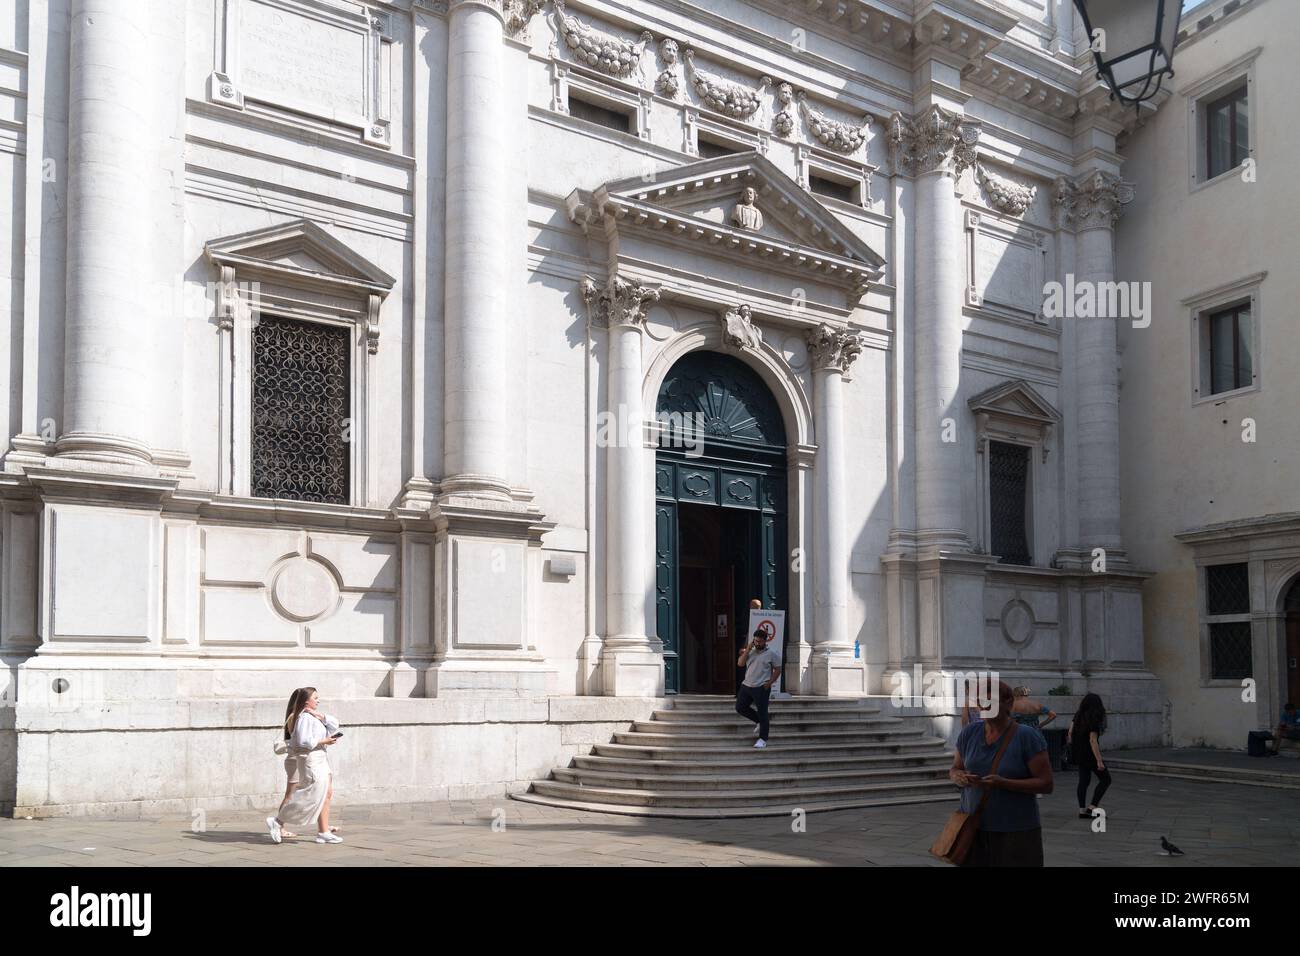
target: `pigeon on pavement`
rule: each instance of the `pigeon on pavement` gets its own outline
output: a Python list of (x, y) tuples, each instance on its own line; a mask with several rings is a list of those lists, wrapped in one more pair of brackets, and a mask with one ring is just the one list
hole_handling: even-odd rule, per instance
[(1178, 847), (1171, 843), (1163, 836), (1161, 838), (1161, 847), (1169, 856), (1180, 856), (1185, 855)]

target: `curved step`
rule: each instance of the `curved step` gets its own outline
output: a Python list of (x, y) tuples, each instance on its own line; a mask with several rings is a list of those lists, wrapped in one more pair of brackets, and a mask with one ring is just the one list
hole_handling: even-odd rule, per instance
[[(895, 730), (881, 728), (807, 732), (803, 733), (797, 731), (779, 732), (774, 729), (768, 743), (770, 748), (796, 745), (894, 741), (920, 739), (921, 731), (904, 725)], [(613, 734), (614, 742), (628, 744), (679, 746), (684, 749), (713, 746), (732, 741), (739, 743), (753, 739), (753, 734), (744, 730), (731, 733), (718, 732), (689, 734), (661, 733), (646, 731), (620, 731)]]
[(551, 780), (532, 783), (531, 791), (546, 796), (616, 805), (688, 808), (692, 807), (757, 806), (782, 807), (788, 809), (801, 808), (805, 802), (833, 802), (839, 800), (867, 799), (880, 796), (952, 795), (956, 790), (950, 780), (926, 780), (858, 785), (777, 788), (756, 790), (726, 789), (707, 791), (656, 789), (630, 789), (618, 787), (587, 786)]
[(594, 745), (593, 753), (603, 756), (641, 757), (647, 759), (697, 759), (705, 757), (764, 759), (776, 760), (801, 758), (811, 756), (845, 757), (889, 753), (915, 752), (938, 749), (945, 746), (945, 740), (917, 736), (901, 740), (878, 740), (825, 743), (803, 743), (787, 740), (769, 742), (768, 748), (757, 750), (743, 743), (724, 746), (676, 746), (660, 743), (623, 743), (618, 741)]
[[(632, 721), (631, 734), (669, 734), (688, 737), (754, 735), (754, 724), (737, 715), (734, 721)], [(777, 717), (771, 720), (771, 734), (793, 735), (824, 734), (834, 731), (863, 730), (871, 731), (881, 727), (898, 727), (902, 722), (896, 717), (861, 717), (840, 721), (792, 721), (788, 718)]]
[(950, 754), (936, 748), (932, 751), (852, 757), (811, 757), (757, 761), (747, 755), (739, 758), (702, 760), (675, 760), (603, 756), (595, 754), (575, 756), (570, 768), (623, 773), (653, 773), (670, 775), (739, 770), (753, 771), (757, 766), (766, 772), (781, 773), (830, 772), (896, 766), (932, 766), (946, 773), (952, 762)]
[(866, 770), (768, 773), (765, 768), (751, 768), (747, 772), (680, 774), (671, 775), (601, 771), (582, 768), (555, 769), (552, 773), (552, 780), (588, 788), (594, 787), (652, 791), (669, 790), (676, 792), (727, 792), (735, 790), (759, 791), (774, 789), (806, 791), (824, 787), (865, 786), (880, 783), (910, 784), (917, 781), (947, 780), (946, 770), (932, 767), (899, 767)]
[[(557, 798), (530, 792), (510, 794), (514, 800), (569, 810), (662, 818), (694, 819), (751, 818), (780, 816), (789, 818), (792, 808), (778, 807), (734, 806), (701, 808), (644, 807)], [(891, 796), (877, 796), (802, 803), (798, 808), (807, 813), (825, 812), (926, 803), (955, 802), (956, 795)]]

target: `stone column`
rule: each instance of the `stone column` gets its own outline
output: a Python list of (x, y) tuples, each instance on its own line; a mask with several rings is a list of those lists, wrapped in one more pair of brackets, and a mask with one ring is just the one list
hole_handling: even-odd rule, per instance
[[(1120, 527), (1118, 370), (1116, 316), (1074, 318), (1077, 426), (1079, 548), (1085, 552), (1102, 547), (1110, 559), (1124, 560)], [(1113, 231), (1123, 205), (1133, 200), (1133, 187), (1112, 173), (1093, 171), (1075, 180), (1057, 179), (1055, 201), (1061, 225), (1076, 229), (1075, 286), (1089, 283), (1094, 290), (1114, 280)]]
[(70, 58), (64, 408), (56, 454), (63, 457), (139, 465), (151, 463), (151, 371), (154, 361), (149, 311), (140, 304), (149, 286), (150, 170), (156, 167), (149, 109), (155, 77), (147, 40), (148, 4), (103, 0), (73, 0), (70, 21)]
[(616, 440), (606, 451), (605, 629), (601, 652), (602, 688), (607, 696), (662, 696), (664, 689), (662, 642), (646, 633), (650, 579), (647, 534), (651, 526), (652, 497), (647, 482), (649, 470), (644, 434), (645, 416), (642, 404), (642, 336), (648, 308), (661, 296), (658, 290), (642, 286), (641, 281), (612, 275), (603, 290), (589, 277), (584, 278), (580, 290), (587, 303), (592, 324), (608, 328), (607, 411), (616, 423)]
[(915, 316), (914, 344), (915, 478), (917, 546), (924, 550), (969, 550), (962, 514), (962, 488), (966, 477), (960, 435), (967, 418), (958, 403), (961, 375), (964, 250), (956, 183), (964, 170), (975, 162), (979, 127), (959, 114), (933, 104), (913, 120), (895, 112), (890, 124), (890, 143), (896, 171), (915, 178), (914, 236), (913, 241)]
[(525, 117), (523, 96), (506, 67), (506, 35), (524, 29), (537, 4), (511, 0), (450, 0), (448, 13), (446, 197), (444, 319), (444, 389), (443, 476), (430, 510), (434, 531), (434, 651), (423, 689), (426, 696), (538, 696), (555, 691), (559, 673), (537, 646), (540, 622), (535, 599), (542, 574), (541, 536), (554, 527), (531, 503), (526, 489), (511, 486), (523, 476), (509, 452), (509, 415), (520, 415), (525, 389), (509, 372), (511, 351), (525, 347), (511, 332), (506, 309), (520, 310), (524, 276), (509, 267), (526, 238), (509, 199), (511, 137)]
[(817, 445), (813, 486), (813, 551), (811, 558), (814, 594), (813, 649), (811, 664), (812, 693), (822, 696), (862, 694), (867, 690), (861, 660), (854, 658), (848, 626), (849, 548), (844, 502), (847, 491), (844, 485), (846, 459), (843, 432), (843, 375), (860, 353), (862, 345), (859, 335), (823, 324), (808, 334), (809, 354), (814, 372), (815, 430)]
[(510, 396), (503, 354), (510, 344), (506, 341), (503, 291), (506, 285), (501, 245), (507, 233), (503, 188), (507, 177), (505, 120), (507, 113), (502, 71), (504, 26), (500, 5), (482, 0), (450, 0), (448, 41), (445, 271), (445, 420), (443, 493), (500, 500), (509, 499), (509, 484), (506, 478), (506, 411)]

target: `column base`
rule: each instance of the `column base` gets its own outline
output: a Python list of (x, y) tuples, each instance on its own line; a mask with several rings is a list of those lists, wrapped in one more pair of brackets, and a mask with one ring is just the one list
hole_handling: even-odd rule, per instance
[(808, 670), (809, 689), (814, 696), (831, 697), (859, 697), (868, 694), (867, 672), (863, 660), (854, 657), (852, 645), (820, 645), (813, 648)]
[(143, 442), (124, 436), (85, 432), (69, 432), (59, 437), (55, 443), (55, 457), (62, 459), (130, 465), (153, 465), (151, 448)]
[(460, 474), (443, 478), (438, 485), (443, 498), (449, 497), (493, 501), (513, 501), (511, 485), (495, 476), (472, 474)]
[(658, 639), (640, 635), (618, 635), (605, 638), (602, 646), (599, 670), (603, 696), (638, 697), (663, 697), (665, 692), (663, 645)]
[[(1129, 571), (1132, 567), (1125, 549), (1117, 547), (1112, 548), (1098, 545), (1104, 554), (1095, 556), (1092, 548), (1066, 548), (1058, 550), (1053, 557), (1052, 565), (1059, 569), (1080, 572), (1103, 573), (1113, 570)], [(1104, 560), (1104, 566), (1093, 569), (1099, 560)]]

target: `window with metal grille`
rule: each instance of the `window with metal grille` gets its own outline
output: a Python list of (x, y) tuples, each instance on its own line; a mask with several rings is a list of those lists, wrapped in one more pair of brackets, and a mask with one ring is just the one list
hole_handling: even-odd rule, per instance
[(1029, 546), (1027, 521), (1028, 503), (1030, 449), (1024, 446), (994, 441), (989, 441), (989, 509), (992, 553), (999, 556), (1002, 563), (1028, 565), (1032, 563)]
[(577, 97), (570, 93), (568, 100), (569, 115), (576, 118), (625, 133), (632, 132), (632, 120), (629, 114)]
[(700, 135), (697, 141), (698, 154), (702, 159), (713, 158), (729, 155), (734, 155), (744, 150), (708, 138)]
[(1205, 601), (1205, 616), (1208, 627), (1210, 679), (1236, 680), (1252, 676), (1252, 645), (1250, 611), (1249, 570), (1247, 562), (1230, 563), (1204, 567)]
[(350, 492), (350, 447), (346, 439), (350, 410), (350, 336), (347, 327), (262, 315), (253, 333), (252, 431), (251, 440), (251, 494), (260, 497), (347, 504)]
[(1211, 677), (1215, 679), (1236, 679), (1252, 677), (1252, 654), (1251, 625), (1249, 621), (1215, 623), (1210, 625), (1210, 643)]

